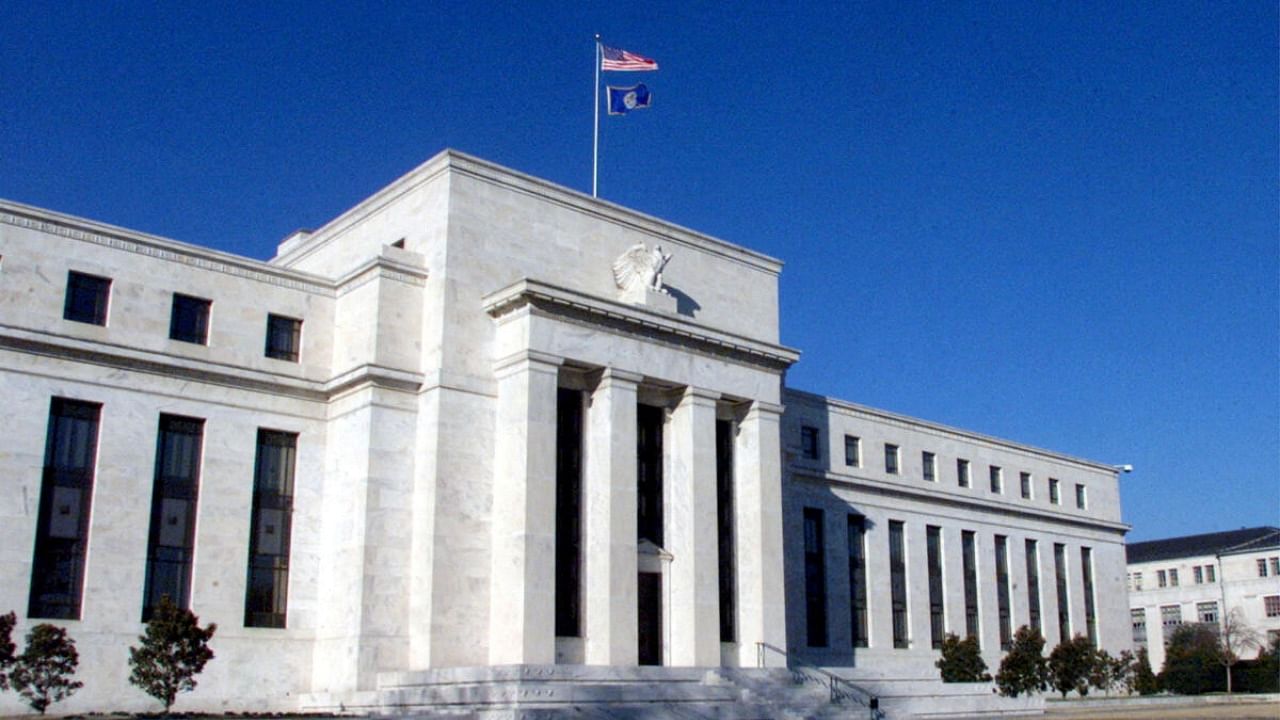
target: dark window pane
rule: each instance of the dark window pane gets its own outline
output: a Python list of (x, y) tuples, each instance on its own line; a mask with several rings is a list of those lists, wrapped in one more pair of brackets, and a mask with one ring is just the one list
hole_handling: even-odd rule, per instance
[(828, 643), (827, 634), (827, 607), (823, 528), (823, 514), (821, 510), (805, 507), (803, 517), (807, 644), (812, 647), (826, 647)]
[(664, 542), (663, 488), (663, 428), (665, 420), (665, 411), (661, 407), (639, 404), (637, 410), (637, 441), (638, 445), (637, 470), (638, 483), (637, 494), (637, 529), (638, 539), (647, 539), (661, 548)]
[(997, 603), (999, 626), (999, 637), (1002, 650), (1009, 650), (1012, 646), (1012, 633), (1007, 540), (1005, 536), (995, 535), (995, 555), (997, 594)]
[(851, 602), (851, 629), (852, 643), (854, 647), (868, 647), (867, 588), (865, 546), (865, 519), (860, 516), (850, 515), (847, 520), (848, 529), (849, 578)]
[(1029, 627), (1042, 632), (1040, 600), (1038, 544), (1036, 540), (1025, 540), (1025, 546), (1029, 611)]
[(801, 431), (801, 442), (802, 456), (807, 459), (820, 459), (819, 442), (819, 432), (817, 428), (806, 426), (802, 426)]
[(965, 600), (966, 634), (981, 642), (978, 605), (978, 596), (976, 566), (976, 537), (974, 531), (962, 531), (963, 588)]
[(111, 280), (107, 278), (69, 271), (64, 307), (64, 319), (102, 326), (106, 324), (109, 295)]
[(176, 340), (198, 344), (207, 344), (208, 323), (211, 301), (175, 293), (173, 297), (170, 331), (170, 338)]
[(1087, 635), (1089, 642), (1096, 647), (1097, 643), (1097, 622), (1094, 593), (1094, 586), (1091, 548), (1081, 547), (1081, 553), (1082, 577)]
[(555, 577), (555, 635), (566, 637), (577, 637), (581, 635), (580, 621), (581, 575), (581, 523), (583, 416), (582, 392), (576, 390), (561, 388), (557, 394)]
[(200, 419), (161, 414), (157, 446), (156, 471), (153, 488), (142, 621), (148, 621), (162, 597), (167, 596), (180, 608), (189, 608), (199, 474), (204, 421)]
[(1061, 641), (1069, 640), (1071, 636), (1067, 578), (1065, 564), (1065, 545), (1054, 543), (1054, 557), (1059, 633)]
[(249, 627), (286, 627), (287, 595), (291, 533), (291, 522), (297, 434), (259, 429), (251, 520), (249, 564), (246, 591), (245, 625)]
[(298, 362), (300, 349), (300, 337), (302, 321), (296, 319), (271, 314), (268, 319), (265, 355), (271, 358), (294, 362)]
[(28, 616), (32, 618), (79, 619), (95, 465), (97, 440), (101, 405), (54, 397), (51, 404), (28, 608)]
[(905, 565), (904, 524), (900, 521), (889, 521), (889, 554), (893, 642), (895, 648), (907, 648), (909, 643), (909, 634), (907, 610), (907, 594)]
[(717, 518), (720, 626), (722, 642), (736, 642), (736, 618), (735, 513), (733, 498), (734, 489), (733, 456), (733, 425), (728, 421), (718, 420), (716, 424), (717, 472)]
[(931, 639), (933, 649), (941, 648), (945, 632), (945, 619), (944, 592), (942, 566), (941, 529), (936, 526), (927, 526), (927, 553)]

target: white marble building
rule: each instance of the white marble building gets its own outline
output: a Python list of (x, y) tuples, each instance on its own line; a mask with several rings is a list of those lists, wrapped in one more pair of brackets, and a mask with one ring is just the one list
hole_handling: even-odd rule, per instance
[[(1091, 633), (1107, 648), (1129, 647), (1117, 474), (1111, 467), (784, 388), (784, 375), (799, 353), (778, 343), (778, 260), (455, 152), (443, 152), (318, 230), (289, 236), (266, 263), (10, 202), (0, 203), (0, 392), (8, 417), (0, 451), (0, 611), (16, 610), (20, 634), (37, 621), (65, 625), (81, 650), (84, 689), (59, 710), (150, 709), (151, 700), (127, 684), (127, 653), (151, 604), (167, 593), (219, 625), (213, 661), (180, 709), (288, 709), (349, 701), (377, 688), (380, 675), (421, 669), (517, 665), (754, 666), (761, 644), (852, 673), (932, 677), (937, 631), (977, 633), (993, 667), (1005, 633), (1038, 618), (1051, 644), (1060, 632)], [(0, 695), (0, 714), (21, 707), (12, 693)], [(968, 488), (955, 476), (961, 459), (969, 464)]]
[[(1259, 527), (1133, 543), (1127, 547), (1127, 570), (1132, 632), (1134, 647), (1147, 647), (1153, 671), (1159, 672), (1163, 667), (1167, 639), (1180, 624), (1205, 623), (1221, 627), (1231, 612), (1236, 613), (1236, 620), (1256, 632), (1263, 644), (1280, 635), (1280, 527)], [(1236, 651), (1243, 658), (1254, 658), (1263, 645), (1255, 645)]]

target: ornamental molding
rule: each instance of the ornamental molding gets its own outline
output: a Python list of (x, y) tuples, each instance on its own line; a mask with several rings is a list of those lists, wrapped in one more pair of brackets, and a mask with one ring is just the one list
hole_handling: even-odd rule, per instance
[[(110, 233), (86, 229), (84, 222), (70, 217), (55, 218), (44, 211), (24, 208), (30, 215), (0, 210), (0, 223), (158, 259), (289, 289), (332, 296), (334, 292), (334, 285), (325, 279), (306, 275), (297, 271), (284, 270), (248, 259), (215, 253), (206, 249), (178, 244), (174, 241), (130, 232), (122, 229), (110, 228)], [(48, 216), (44, 218), (32, 216), (36, 213)]]
[(784, 370), (799, 359), (799, 351), (784, 346), (760, 341), (718, 330), (666, 313), (584, 293), (548, 283), (526, 278), (484, 297), (482, 303), (484, 310), (493, 318), (500, 321), (512, 313), (531, 310), (550, 316), (568, 319), (590, 327), (601, 328), (663, 342), (680, 348), (696, 350), (717, 357), (728, 357), (744, 363), (777, 371)]

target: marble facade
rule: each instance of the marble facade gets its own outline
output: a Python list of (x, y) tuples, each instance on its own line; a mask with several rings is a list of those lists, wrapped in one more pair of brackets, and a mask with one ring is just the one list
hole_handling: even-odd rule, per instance
[[(1094, 615), (1102, 645), (1127, 646), (1122, 525), (1115, 470), (1093, 463), (786, 389), (783, 376), (800, 354), (778, 342), (778, 260), (462, 154), (446, 150), (324, 226), (287, 237), (272, 260), (261, 262), (15, 203), (0, 202), (0, 392), (12, 418), (0, 452), (0, 611), (17, 610), (20, 633), (42, 619), (28, 616), (41, 502), (51, 399), (77, 399), (100, 407), (80, 600), (74, 618), (59, 619), (80, 646), (83, 690), (60, 708), (72, 712), (150, 709), (151, 700), (127, 684), (126, 648), (140, 634), (159, 415), (200, 418), (204, 426), (189, 603), (203, 620), (217, 622), (216, 657), (180, 710), (299, 709), (307, 697), (354, 698), (377, 688), (380, 675), (436, 668), (539, 664), (637, 665), (642, 622), (660, 630), (658, 663), (673, 666), (755, 666), (759, 642), (835, 667), (929, 674), (932, 664), (922, 539), (926, 524), (943, 527), (946, 574), (956, 573), (960, 530), (977, 531), (984, 565), (994, 535), (1015, 539), (1012, 565), (1021, 568), (1023, 537), (1093, 552)], [(245, 627), (256, 441), (260, 428), (296, 436), (284, 627)], [(896, 649), (879, 614), (889, 601), (874, 584), (870, 646), (854, 653), (847, 628), (849, 586), (836, 570), (848, 557), (839, 542), (848, 513), (868, 517), (868, 573), (883, 575), (882, 520), (906, 522), (911, 644)], [(556, 636), (558, 392), (568, 389), (581, 399), (579, 632)], [(820, 647), (806, 643), (802, 509), (821, 508), (827, 521), (828, 642)], [(639, 407), (661, 409), (661, 546), (637, 535)], [(65, 319), (68, 272), (110, 279), (109, 305), (102, 325)], [(173, 293), (211, 300), (206, 344), (169, 339)], [(903, 467), (896, 476), (838, 463), (842, 435), (857, 434), (867, 455), (887, 441), (902, 447)], [(945, 481), (946, 462), (969, 457), (979, 486), (989, 463), (1007, 467), (1010, 495), (962, 491)], [(297, 361), (265, 357), (263, 347), (268, 313), (302, 320)], [(672, 257), (643, 283), (622, 283), (614, 267), (630, 250), (659, 246)], [(1018, 470), (1063, 480), (1063, 505), (1017, 499)], [(982, 575), (983, 648), (998, 659), (993, 580)], [(935, 451), (944, 480), (924, 485), (910, 462)], [(636, 608), (646, 572), (662, 589), (651, 619)], [(1086, 611), (1079, 567), (1071, 568), (1071, 612), (1081, 628)], [(801, 427), (814, 427), (824, 447), (817, 457), (806, 457)], [(963, 627), (962, 600), (947, 596), (947, 628)], [(1072, 483), (1087, 483), (1089, 504), (1078, 509), (1066, 495)], [(1025, 623), (1027, 592), (1016, 590), (1011, 617)], [(721, 601), (721, 572), (733, 576), (731, 603)], [(717, 491), (723, 472), (733, 478), (730, 504)], [(0, 713), (20, 708), (13, 694), (0, 694)], [(718, 427), (733, 428), (727, 448), (718, 453)], [(726, 511), (731, 547), (725, 549), (720, 512)], [(732, 632), (722, 630), (724, 607), (732, 608)]]

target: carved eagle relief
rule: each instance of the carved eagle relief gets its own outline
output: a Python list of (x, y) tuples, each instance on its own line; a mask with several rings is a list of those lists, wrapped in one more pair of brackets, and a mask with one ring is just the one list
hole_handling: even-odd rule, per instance
[(673, 254), (663, 254), (661, 245), (657, 245), (650, 251), (643, 242), (639, 242), (618, 257), (612, 265), (616, 286), (625, 293), (630, 293), (643, 288), (659, 291), (663, 290), (662, 273)]

